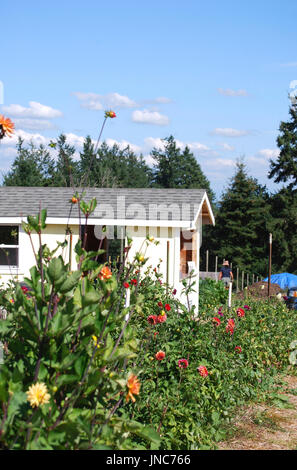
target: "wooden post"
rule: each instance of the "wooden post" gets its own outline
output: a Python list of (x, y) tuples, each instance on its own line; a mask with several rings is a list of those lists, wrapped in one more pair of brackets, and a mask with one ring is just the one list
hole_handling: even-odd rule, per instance
[(239, 290), (239, 269), (237, 266), (236, 281), (236, 292), (240, 291)]
[(249, 286), (249, 275), (247, 272), (247, 286)]
[(254, 284), (254, 273), (252, 276), (252, 284)]
[(209, 250), (207, 250), (206, 253), (206, 273), (208, 273), (208, 269), (209, 255)]
[(270, 293), (271, 279), (271, 269), (272, 251), (272, 235), (270, 232), (269, 237), (269, 266), (268, 283), (268, 297), (270, 297)]
[(244, 271), (242, 271), (242, 291), (244, 288)]
[(120, 262), (123, 263), (123, 262), (124, 256), (123, 258), (124, 250), (124, 228), (122, 225), (120, 228)]

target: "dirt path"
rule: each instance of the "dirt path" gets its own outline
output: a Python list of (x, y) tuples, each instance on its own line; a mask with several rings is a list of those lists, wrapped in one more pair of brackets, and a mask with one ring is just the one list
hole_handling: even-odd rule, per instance
[(218, 444), (219, 450), (297, 450), (297, 377), (288, 376), (284, 380), (283, 385), (272, 395), (274, 398), (272, 405), (267, 404), (253, 405), (240, 410), (232, 426), (233, 431), (231, 438)]

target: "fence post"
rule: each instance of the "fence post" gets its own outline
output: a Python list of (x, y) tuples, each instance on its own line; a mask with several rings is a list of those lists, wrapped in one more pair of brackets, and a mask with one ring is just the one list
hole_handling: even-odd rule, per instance
[(228, 301), (228, 308), (231, 308), (232, 298), (232, 282), (230, 282), (229, 285)]
[(249, 275), (247, 272), (247, 286), (249, 286)]
[(244, 288), (244, 271), (242, 271), (242, 291)]
[[(125, 308), (131, 307), (130, 306), (130, 288), (127, 288), (126, 291), (125, 304)], [(125, 321), (127, 321), (129, 319), (129, 315), (131, 314), (127, 313), (125, 317)]]
[(239, 269), (237, 266), (236, 281), (236, 291), (238, 294), (239, 290)]

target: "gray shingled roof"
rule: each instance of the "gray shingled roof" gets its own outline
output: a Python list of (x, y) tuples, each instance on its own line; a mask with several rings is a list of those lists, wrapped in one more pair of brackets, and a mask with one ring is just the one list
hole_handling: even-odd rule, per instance
[[(96, 209), (91, 218), (112, 219), (175, 220), (192, 221), (197, 214), (198, 208), (206, 191), (202, 189), (168, 189), (146, 188), (87, 188), (84, 199), (87, 203), (91, 198), (96, 197), (98, 203)], [(78, 218), (78, 208), (69, 202), (74, 193), (73, 188), (55, 187), (11, 187), (0, 187), (0, 217), (17, 217), (37, 214), (40, 206), (47, 209), (47, 217), (68, 218), (70, 209), (72, 205), (71, 218)]]

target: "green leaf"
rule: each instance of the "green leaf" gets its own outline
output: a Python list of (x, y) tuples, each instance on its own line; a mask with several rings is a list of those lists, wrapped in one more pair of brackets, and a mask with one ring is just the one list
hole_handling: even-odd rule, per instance
[(48, 274), (51, 281), (53, 282), (57, 281), (63, 276), (65, 267), (61, 256), (60, 256), (57, 258), (52, 259), (49, 265), (48, 270)]
[(75, 372), (76, 372), (80, 380), (82, 377), (87, 363), (87, 359), (88, 360), (86, 356), (81, 356), (75, 361), (74, 366)]
[(98, 303), (100, 299), (100, 296), (98, 292), (93, 288), (94, 289), (86, 293), (86, 295), (82, 297), (82, 299), (83, 307), (96, 303)]
[(40, 219), (41, 229), (43, 229), (46, 227), (45, 220), (46, 222), (47, 213), (47, 209), (42, 209), (40, 213)]
[(140, 436), (150, 441), (156, 445), (159, 445), (161, 442), (160, 436), (155, 429), (151, 428), (152, 427), (145, 426), (136, 431), (135, 433)]
[(66, 293), (70, 291), (75, 287), (79, 280), (81, 275), (81, 273), (80, 271), (76, 271), (69, 275), (67, 278), (58, 289), (60, 293)]

